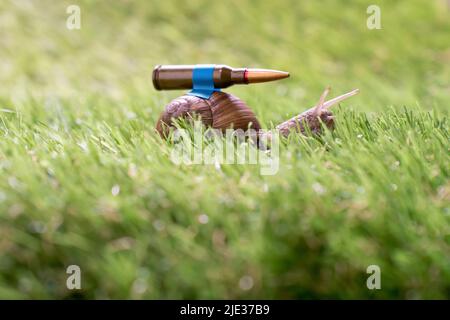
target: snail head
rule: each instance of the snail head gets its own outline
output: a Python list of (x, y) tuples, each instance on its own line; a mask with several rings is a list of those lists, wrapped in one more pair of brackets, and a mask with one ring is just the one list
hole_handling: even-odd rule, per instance
[(328, 95), (330, 91), (330, 87), (327, 87), (322, 94), (317, 105), (311, 109), (306, 112), (310, 114), (308, 121), (313, 132), (319, 130), (320, 130), (320, 122), (321, 122), (331, 129), (334, 128), (334, 117), (330, 109), (331, 107), (348, 98), (359, 93), (359, 89), (355, 89), (349, 92), (325, 102), (325, 100)]

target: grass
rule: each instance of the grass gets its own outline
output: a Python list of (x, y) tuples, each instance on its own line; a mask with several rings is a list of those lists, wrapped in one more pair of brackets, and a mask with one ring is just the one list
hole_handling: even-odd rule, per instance
[[(450, 201), (448, 116), (450, 65), (450, 13), (444, 1), (378, 1), (382, 11), (382, 30), (369, 31), (366, 27), (368, 1), (347, 1), (344, 7), (339, 1), (308, 2), (288, 1), (176, 2), (120, 1), (101, 4), (86, 0), (78, 2), (82, 11), (82, 29), (70, 32), (65, 27), (67, 1), (8, 1), (0, 3), (0, 253), (0, 298), (450, 298)], [(337, 129), (320, 137), (294, 135), (280, 145), (280, 168), (275, 176), (261, 176), (257, 165), (177, 166), (170, 161), (171, 144), (160, 141), (153, 127), (165, 104), (182, 92), (155, 92), (150, 83), (150, 71), (155, 64), (202, 63), (212, 62), (292, 71), (292, 79), (278, 83), (230, 88), (231, 92), (250, 104), (266, 129), (315, 104), (325, 85), (331, 85), (336, 95), (358, 86), (362, 93), (336, 109)], [(73, 263), (82, 269), (82, 291), (71, 291), (66, 288), (66, 268)], [(382, 270), (381, 290), (367, 290), (367, 266), (377, 264)]]

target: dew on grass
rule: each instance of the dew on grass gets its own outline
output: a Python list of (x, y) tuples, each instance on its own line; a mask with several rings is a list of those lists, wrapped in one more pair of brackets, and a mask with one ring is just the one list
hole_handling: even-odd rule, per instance
[(136, 177), (137, 175), (137, 166), (133, 163), (131, 163), (128, 168), (128, 175), (132, 178)]
[(209, 220), (209, 218), (206, 214), (202, 214), (198, 216), (198, 222), (202, 224), (207, 224)]
[(85, 152), (89, 151), (88, 150), (88, 145), (86, 141), (81, 141), (76, 144)]
[(116, 184), (116, 185), (113, 186), (111, 190), (111, 192), (113, 196), (117, 196), (120, 192), (120, 186)]
[(143, 294), (147, 291), (148, 287), (147, 282), (146, 280), (142, 278), (138, 278), (133, 282), (132, 289), (133, 292), (139, 295)]
[(390, 170), (394, 171), (397, 170), (400, 165), (400, 161), (395, 161), (391, 164), (390, 169)]
[(136, 118), (137, 117), (135, 113), (131, 111), (127, 111), (126, 114), (127, 119), (131, 120)]
[(322, 185), (319, 183), (315, 183), (312, 185), (312, 189), (318, 194), (321, 195), (325, 193), (326, 192), (326, 188)]
[(248, 275), (244, 275), (246, 276), (241, 277), (239, 281), (239, 286), (242, 290), (247, 291), (253, 288), (254, 284), (254, 281), (252, 277)]

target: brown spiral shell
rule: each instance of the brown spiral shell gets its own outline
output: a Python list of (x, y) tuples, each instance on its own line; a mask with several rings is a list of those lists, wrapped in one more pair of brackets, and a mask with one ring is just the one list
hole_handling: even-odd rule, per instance
[(231, 94), (223, 92), (214, 92), (209, 99), (204, 99), (194, 96), (188, 95), (184, 95), (173, 100), (167, 105), (157, 122), (156, 129), (162, 137), (167, 137), (170, 130), (174, 126), (173, 119), (182, 118), (189, 119), (199, 115), (204, 125), (217, 129), (225, 130), (229, 128), (246, 130), (250, 127), (255, 130), (260, 130), (261, 126), (254, 113), (242, 100)]

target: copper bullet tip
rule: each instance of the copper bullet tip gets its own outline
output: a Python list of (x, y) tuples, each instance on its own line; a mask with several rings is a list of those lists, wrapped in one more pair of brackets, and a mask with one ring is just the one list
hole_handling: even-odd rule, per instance
[(258, 83), (278, 80), (283, 79), (289, 77), (289, 73), (287, 72), (275, 70), (263, 69), (246, 69), (245, 77), (247, 83)]

